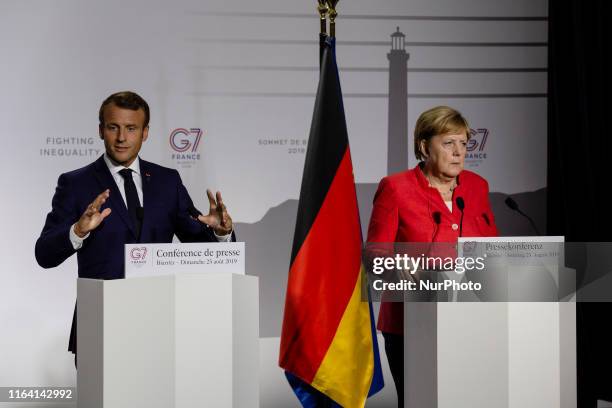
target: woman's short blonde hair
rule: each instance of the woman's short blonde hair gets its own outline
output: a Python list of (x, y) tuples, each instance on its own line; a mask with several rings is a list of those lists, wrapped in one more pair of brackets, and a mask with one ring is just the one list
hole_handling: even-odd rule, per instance
[(414, 152), (417, 160), (424, 160), (425, 158), (421, 151), (421, 146), (422, 142), (428, 142), (433, 136), (440, 135), (465, 133), (468, 139), (471, 137), (470, 128), (466, 119), (456, 110), (447, 106), (437, 106), (422, 113), (417, 120), (414, 133)]

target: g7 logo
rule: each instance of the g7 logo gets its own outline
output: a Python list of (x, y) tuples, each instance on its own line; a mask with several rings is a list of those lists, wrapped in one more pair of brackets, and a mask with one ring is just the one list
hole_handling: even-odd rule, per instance
[(187, 152), (191, 147), (191, 152), (196, 152), (200, 142), (203, 133), (201, 129), (197, 128), (190, 128), (189, 130), (182, 128), (176, 128), (170, 135), (169, 141), (172, 149), (178, 152)]
[(472, 241), (468, 241), (463, 243), (463, 249), (464, 253), (473, 253), (476, 248), (477, 244), (476, 242)]
[(137, 248), (132, 248), (130, 252), (130, 257), (134, 260), (143, 260), (146, 256), (147, 252), (147, 248), (145, 247), (135, 247)]
[(467, 151), (470, 152), (477, 150), (479, 151), (483, 151), (489, 134), (489, 130), (485, 128), (481, 128), (474, 130), (475, 129), (470, 129), (471, 138), (468, 142), (467, 147)]

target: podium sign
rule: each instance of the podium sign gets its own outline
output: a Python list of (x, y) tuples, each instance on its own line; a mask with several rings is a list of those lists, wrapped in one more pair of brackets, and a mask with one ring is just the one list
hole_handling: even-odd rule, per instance
[(225, 273), (244, 274), (245, 268), (245, 247), (244, 242), (233, 242), (229, 243), (180, 243), (158, 244), (125, 244), (125, 278), (148, 276), (171, 275), (182, 273)]

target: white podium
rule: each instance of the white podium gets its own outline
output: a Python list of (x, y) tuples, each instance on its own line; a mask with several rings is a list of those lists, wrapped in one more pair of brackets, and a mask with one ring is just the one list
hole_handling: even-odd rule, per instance
[(79, 408), (126, 408), (259, 407), (259, 347), (258, 282), (257, 277), (225, 273), (199, 274), (188, 273), (171, 276), (155, 276), (108, 281), (85, 279), (78, 279), (77, 310), (78, 349), (77, 394)]
[[(474, 302), (466, 303), (424, 303), (412, 302), (404, 304), (405, 351), (404, 370), (405, 407), (452, 408), (576, 408), (576, 303), (542, 302)], [(533, 241), (534, 237), (506, 238), (501, 237), (494, 240), (501, 242)], [(537, 237), (542, 242), (554, 242), (554, 237)], [(508, 285), (515, 291), (518, 287), (515, 282)], [(526, 275), (525, 267), (515, 270)], [(508, 270), (510, 277), (514, 270)]]

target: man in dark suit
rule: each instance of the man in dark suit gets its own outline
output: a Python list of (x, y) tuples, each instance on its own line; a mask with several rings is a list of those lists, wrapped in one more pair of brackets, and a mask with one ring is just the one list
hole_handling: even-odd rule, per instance
[[(35, 247), (36, 259), (41, 267), (50, 268), (60, 264), (77, 252), (78, 277), (100, 279), (118, 279), (124, 277), (124, 243), (170, 243), (175, 235), (183, 242), (226, 242), (236, 240), (232, 228), (232, 221), (218, 191), (215, 196), (207, 189), (210, 206), (209, 215), (203, 215), (195, 208), (178, 172), (140, 159), (138, 155), (143, 142), (148, 138), (149, 106), (139, 95), (132, 92), (120, 92), (110, 96), (102, 103), (99, 114), (99, 134), (105, 145), (105, 154), (94, 162), (84, 167), (61, 175), (52, 202), (52, 207)], [(76, 353), (76, 309), (70, 336), (69, 351)]]

